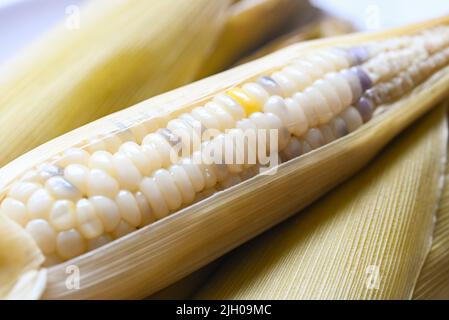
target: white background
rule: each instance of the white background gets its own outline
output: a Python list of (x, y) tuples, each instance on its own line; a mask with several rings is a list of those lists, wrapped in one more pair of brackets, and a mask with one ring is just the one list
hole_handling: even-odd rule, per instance
[[(314, 4), (333, 14), (351, 20), (359, 30), (373, 30), (401, 25), (443, 15), (449, 14), (449, 0), (311, 0)], [(65, 18), (66, 14), (65, 9), (71, 5), (79, 5), (87, 0), (0, 0), (0, 64), (4, 63), (41, 34)], [(150, 1), (171, 1), (169, 0), (146, 0)]]

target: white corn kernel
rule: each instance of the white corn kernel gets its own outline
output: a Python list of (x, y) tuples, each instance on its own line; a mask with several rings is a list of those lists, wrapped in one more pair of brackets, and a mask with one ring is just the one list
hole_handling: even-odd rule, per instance
[(100, 169), (108, 173), (109, 175), (114, 176), (116, 175), (115, 169), (113, 163), (113, 157), (111, 153), (110, 152), (101, 150), (102, 151), (97, 151), (93, 153), (89, 159), (88, 164), (89, 168), (94, 169)]
[(120, 146), (119, 151), (120, 152), (127, 156), (133, 163), (141, 173), (143, 175), (148, 175), (152, 172), (150, 171), (151, 167), (149, 164), (150, 160), (137, 143), (133, 142), (126, 142)]
[(141, 174), (134, 164), (127, 156), (120, 152), (118, 152), (113, 155), (113, 162), (117, 177), (118, 182), (121, 188), (126, 189), (132, 191), (137, 191), (139, 187), (140, 182), (142, 178)]
[(338, 93), (339, 99), (340, 97), (341, 102), (344, 107), (349, 106), (353, 100), (353, 96), (350, 85), (344, 77), (339, 73), (331, 73), (326, 75), (325, 80), (329, 82), (335, 89)]
[(185, 204), (191, 204), (195, 197), (195, 193), (194, 188), (187, 174), (182, 166), (176, 165), (172, 165), (169, 170), (171, 175), (182, 195), (184, 205)]
[(203, 107), (198, 107), (194, 109), (193, 109), (191, 113), (192, 116), (208, 129), (220, 129), (220, 125), (218, 120), (216, 116)]
[(197, 165), (191, 160), (191, 159), (185, 158), (181, 161), (181, 164), (183, 168), (187, 174), (194, 188), (195, 192), (199, 192), (203, 190), (205, 186), (205, 181), (203, 176)]
[(312, 149), (316, 149), (324, 145), (325, 141), (324, 142), (324, 138), (320, 130), (316, 128), (313, 128), (309, 129), (305, 136), (305, 139)]
[(10, 189), (8, 193), (8, 196), (24, 203), (26, 203), (31, 195), (36, 191), (43, 187), (39, 184), (31, 182), (22, 182), (22, 181), (14, 184)]
[(65, 231), (71, 229), (75, 227), (76, 221), (75, 205), (72, 201), (66, 200), (57, 200), (54, 204), (50, 212), (49, 220), (52, 226), (58, 231)]
[(149, 203), (146, 198), (142, 192), (139, 191), (135, 193), (135, 197), (140, 210), (142, 216), (141, 223), (138, 227), (142, 227), (147, 225), (155, 221), (156, 219), (155, 215), (154, 215)]
[(121, 190), (117, 195), (115, 199), (121, 215), (122, 219), (132, 226), (135, 227), (140, 226), (142, 218), (139, 207), (135, 198), (133, 194), (126, 190)]
[(297, 90), (298, 91), (302, 91), (309, 86), (310, 86), (314, 79), (307, 74), (291, 66), (286, 66), (288, 67), (283, 68), (283, 72), (293, 81), (295, 82), (295, 86)]
[(64, 177), (79, 190), (82, 194), (86, 195), (87, 193), (89, 170), (89, 168), (85, 166), (77, 164), (69, 164), (64, 170)]
[(87, 181), (87, 192), (88, 196), (102, 195), (110, 198), (114, 199), (119, 190), (119, 186), (116, 180), (102, 170), (98, 169), (92, 169), (89, 173)]
[(289, 131), (293, 133), (296, 136), (302, 136), (308, 130), (309, 126), (308, 119), (303, 109), (300, 105), (297, 100), (288, 98), (285, 102), (289, 117), (288, 124)]
[(137, 228), (133, 227), (123, 220), (122, 219), (117, 227), (111, 234), (114, 238), (115, 239), (121, 238), (122, 237), (136, 230), (136, 229)]
[(287, 97), (291, 96), (296, 92), (297, 92), (296, 84), (292, 78), (288, 74), (281, 72), (274, 72), (271, 76), (279, 85), (280, 86), (285, 97)]
[(1, 204), (1, 210), (2, 214), (5, 214), (10, 218), (17, 223), (22, 226), (25, 226), (28, 221), (28, 217), (27, 208), (25, 204), (20, 201), (10, 197), (8, 197), (3, 200)]
[(90, 198), (89, 199), (95, 209), (96, 214), (101, 221), (105, 232), (111, 232), (116, 229), (121, 219), (120, 212), (116, 202), (106, 197), (97, 195)]
[(317, 126), (319, 123), (319, 118), (317, 114), (316, 109), (314, 106), (314, 103), (309, 96), (310, 95), (306, 95), (303, 93), (297, 93), (292, 97), (295, 101), (304, 112), (306, 116), (308, 125), (309, 128)]
[(343, 109), (347, 107), (343, 105), (337, 92), (328, 81), (324, 80), (317, 80), (313, 85), (325, 98), (328, 104), (331, 108), (334, 114), (339, 114)]
[(334, 134), (333, 133), (332, 128), (328, 125), (324, 125), (319, 128), (321, 132), (324, 139), (324, 143), (327, 144), (335, 140), (336, 138)]
[(90, 156), (88, 152), (82, 149), (78, 148), (70, 148), (63, 152), (63, 153), (61, 157), (57, 162), (56, 164), (62, 167), (66, 167), (70, 164), (76, 164), (87, 165)]
[(341, 117), (345, 122), (349, 132), (352, 132), (359, 128), (363, 123), (363, 121), (361, 117), (359, 112), (353, 107), (351, 107), (347, 109), (341, 114)]
[(336, 117), (331, 123), (330, 125), (333, 131), (334, 136), (338, 139), (339, 138), (344, 136), (349, 133), (346, 123), (342, 118), (338, 117)]
[(315, 80), (321, 77), (325, 72), (320, 67), (313, 64), (303, 59), (299, 59), (293, 63), (292, 66), (293, 67), (302, 72), (308, 75), (313, 79), (311, 80)]
[(33, 193), (27, 202), (27, 206), (29, 217), (29, 219), (48, 219), (48, 216), (53, 205), (54, 201), (53, 197), (44, 189), (39, 189)]
[(104, 229), (101, 221), (98, 217), (96, 213), (95, 208), (89, 200), (85, 199), (82, 199), (77, 202), (76, 207), (77, 224), (77, 228), (83, 236), (83, 237), (87, 239), (91, 239), (95, 238), (99, 236), (103, 233)]
[(167, 204), (154, 179), (155, 178), (149, 178), (145, 177), (142, 181), (140, 185), (140, 190), (145, 196), (149, 203), (156, 218), (157, 219), (161, 219), (168, 215), (169, 209)]
[(213, 99), (213, 101), (218, 103), (222, 105), (230, 112), (233, 117), (235, 121), (237, 121), (243, 118), (245, 113), (244, 112), (243, 108), (232, 98), (229, 95), (225, 94), (217, 94)]
[(266, 90), (259, 84), (254, 82), (250, 82), (243, 85), (242, 88), (245, 92), (256, 100), (260, 105), (264, 105), (270, 96)]
[(86, 251), (86, 244), (84, 240), (78, 231), (74, 229), (69, 229), (71, 230), (61, 232), (57, 234), (56, 241), (56, 250), (58, 255), (62, 258), (67, 260), (76, 257), (80, 255)]
[(296, 138), (292, 138), (289, 143), (283, 151), (283, 156), (288, 160), (295, 158), (301, 155), (302, 153), (302, 145), (300, 141)]
[(72, 184), (62, 176), (56, 176), (47, 180), (45, 187), (48, 192), (57, 199), (66, 199), (70, 200), (75, 201), (79, 200), (82, 196), (81, 192)]
[(47, 221), (42, 219), (34, 219), (29, 222), (26, 226), (26, 230), (33, 238), (37, 244), (44, 254), (49, 254), (54, 252), (56, 248), (56, 233), (53, 228), (49, 225)]
[(234, 127), (235, 123), (234, 119), (233, 118), (230, 113), (227, 112), (224, 107), (219, 104), (215, 102), (209, 102), (205, 104), (204, 109), (214, 116), (216, 116), (215, 117), (219, 124), (219, 129), (223, 131), (230, 128)]
[(158, 133), (151, 133), (145, 137), (142, 143), (143, 145), (147, 145), (147, 144), (154, 147), (154, 148), (157, 152), (160, 158), (162, 166), (166, 167), (170, 165), (171, 161), (170, 159), (171, 157), (172, 148), (168, 141)]
[(161, 169), (156, 171), (153, 175), (153, 177), (170, 210), (174, 211), (175, 210), (179, 209), (182, 203), (182, 199), (181, 194), (175, 184), (171, 177), (170, 173), (167, 170)]
[(266, 113), (272, 113), (279, 117), (283, 123), (283, 124), (289, 128), (293, 126), (291, 123), (289, 112), (287, 109), (285, 102), (283, 98), (279, 96), (270, 96), (270, 97), (264, 105), (262, 110)]
[(328, 73), (336, 70), (335, 65), (334, 67), (333, 63), (326, 59), (325, 60), (322, 56), (315, 54), (313, 54), (306, 58), (306, 60), (310, 62), (315, 66), (319, 66), (320, 69), (323, 70), (323, 73)]
[(326, 100), (323, 96), (317, 89), (318, 88), (310, 87), (304, 91), (304, 94), (311, 100), (315, 109), (315, 113), (317, 114), (319, 121), (320, 124), (325, 124), (329, 122), (334, 116), (334, 114), (331, 108)]
[(143, 144), (141, 147), (143, 152), (148, 159), (148, 171), (151, 172), (162, 167), (162, 159), (157, 150), (153, 145), (147, 145)]

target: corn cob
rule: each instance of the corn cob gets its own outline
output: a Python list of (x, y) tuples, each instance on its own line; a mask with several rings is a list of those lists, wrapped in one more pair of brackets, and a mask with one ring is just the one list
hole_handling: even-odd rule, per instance
[[(334, 48), (318, 51), (294, 61), (282, 69), (217, 95), (204, 105), (169, 121), (166, 126), (153, 132), (138, 127), (138, 135), (131, 133), (121, 138), (119, 134), (95, 138), (97, 142), (78, 148), (70, 148), (62, 155), (27, 172), (11, 187), (1, 205), (2, 212), (25, 228), (47, 256), (50, 263), (57, 263), (80, 255), (177, 211), (182, 207), (192, 204), (199, 193), (217, 187), (226, 188), (240, 182), (251, 164), (196, 164), (205, 156), (197, 150), (176, 162), (171, 159), (175, 147), (184, 136), (193, 137), (196, 128), (215, 130), (221, 132), (205, 146), (213, 147), (233, 134), (241, 138), (247, 130), (276, 130), (278, 137), (278, 148), (283, 160), (287, 161), (331, 142), (357, 129), (371, 118), (377, 107), (394, 101), (407, 93), (433, 73), (449, 62), (449, 28), (438, 28), (425, 33), (378, 43), (346, 48)], [(245, 177), (254, 175), (254, 171)]]
[[(175, 100), (181, 105), (189, 87), (160, 97), (167, 104), (156, 107), (148, 113), (146, 103), (133, 107), (133, 115), (139, 115), (139, 120), (131, 119), (129, 123), (117, 121), (121, 114), (116, 114), (101, 120), (101, 126), (88, 126), (66, 137), (69, 141), (57, 140), (47, 146), (56, 145), (59, 152), (43, 147), (20, 158), (1, 170), (4, 184), (11, 183), (2, 194), (1, 211), (22, 226), (34, 239), (47, 258), (46, 265), (54, 265), (73, 258), (138, 229), (158, 230), (159, 223), (154, 224), (154, 229), (141, 228), (205, 198), (218, 199), (222, 190), (229, 196), (234, 188), (230, 187), (255, 175), (266, 163), (248, 161), (251, 146), (247, 144), (240, 151), (234, 143), (230, 148), (245, 156), (243, 163), (205, 163), (198, 160), (209, 147), (219, 151), (226, 138), (261, 129), (270, 129), (277, 133), (277, 140), (269, 141), (274, 151), (286, 164), (280, 172), (289, 167), (290, 160), (302, 155), (306, 157), (320, 154), (312, 151), (354, 132), (365, 122), (380, 123), (370, 119), (374, 115), (381, 115), (392, 102), (403, 102), (405, 96), (422, 83), (447, 65), (449, 36), (447, 27), (439, 27), (390, 39), (377, 38), (378, 42), (343, 41), (337, 48), (334, 42), (303, 48), (299, 59), (294, 47), (267, 58), (271, 67), (261, 74), (259, 69), (266, 61), (255, 64), (250, 75), (239, 81), (240, 74), (231, 80), (232, 84), (221, 92), (208, 86), (214, 78), (197, 83), (205, 89), (203, 98), (178, 109)], [(193, 135), (215, 129), (215, 135), (209, 136), (201, 134), (201, 150), (193, 149), (181, 155), (177, 151), (184, 135)], [(410, 116), (401, 118), (402, 122), (388, 132), (383, 141), (420, 113), (409, 111)], [(355, 167), (373, 155), (374, 151), (366, 153)], [(268, 142), (258, 137), (256, 142), (265, 147)], [(341, 179), (350, 169), (345, 169), (334, 179)], [(434, 89), (433, 98), (441, 94), (442, 89)], [(376, 142), (375, 151), (384, 142)], [(78, 140), (86, 135), (94, 138)], [(36, 164), (35, 168), (29, 168), (30, 163)], [(292, 206), (299, 200), (291, 201)]]

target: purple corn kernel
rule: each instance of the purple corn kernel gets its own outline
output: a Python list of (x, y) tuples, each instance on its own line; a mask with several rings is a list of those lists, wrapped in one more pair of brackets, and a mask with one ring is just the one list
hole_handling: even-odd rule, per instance
[(267, 90), (271, 95), (275, 95), (282, 96), (282, 91), (278, 83), (272, 78), (268, 76), (261, 76), (257, 81), (258, 85), (259, 84)]
[(347, 80), (350, 85), (353, 96), (353, 100), (352, 103), (356, 103), (362, 95), (363, 91), (362, 90), (362, 86), (356, 71), (352, 68), (350, 69), (346, 69), (342, 71), (341, 72), (341, 73)]
[(372, 87), (372, 81), (367, 73), (360, 67), (356, 67), (352, 68), (357, 75), (361, 84), (363, 92), (364, 92)]
[(348, 53), (350, 58), (353, 63), (353, 65), (359, 65), (368, 59), (368, 53), (365, 47), (354, 47), (350, 49)]
[(348, 134), (349, 132), (349, 131), (346, 124), (344, 120), (340, 118), (336, 118), (333, 123), (332, 126), (333, 132), (336, 138), (339, 138), (344, 136)]
[(372, 117), (372, 116), (374, 109), (374, 105), (371, 100), (368, 99), (364, 97), (361, 97), (358, 102), (356, 106), (357, 109), (361, 115), (362, 118), (364, 122), (365, 122), (369, 121)]
[(181, 143), (181, 138), (179, 137), (173, 132), (170, 129), (164, 128), (158, 130), (158, 133), (162, 135), (172, 147), (174, 147)]

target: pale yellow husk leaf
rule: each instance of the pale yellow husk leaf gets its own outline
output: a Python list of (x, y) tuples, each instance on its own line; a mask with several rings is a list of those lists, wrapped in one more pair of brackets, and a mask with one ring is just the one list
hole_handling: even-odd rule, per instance
[(290, 26), (298, 19), (306, 18), (302, 11), (307, 11), (311, 10), (308, 0), (241, 0), (231, 6), (228, 12), (228, 19), (224, 29), (211, 53), (205, 58), (197, 77), (202, 78), (224, 70), (228, 67), (235, 63), (238, 59), (274, 37)]
[(0, 135), (2, 139), (0, 143), (0, 166), (34, 147), (66, 132), (103, 116), (194, 80), (200, 66), (213, 45), (226, 20), (223, 13), (229, 4), (228, 0), (157, 0), (153, 1), (139, 0), (100, 0), (89, 2), (86, 8), (82, 8), (79, 17), (79, 30), (72, 18), (27, 50), (0, 73)]
[(0, 214), (0, 299), (35, 299), (39, 298), (45, 288), (45, 270), (38, 271), (38, 269), (45, 259), (35, 242), (27, 232), (3, 214)]
[(442, 180), (446, 158), (447, 132), (446, 107), (436, 110), (404, 133), (395, 141), (371, 164), (359, 174), (295, 217), (238, 250), (223, 263), (215, 274), (198, 293), (197, 298), (228, 299), (406, 299), (411, 298), (415, 283), (430, 247), (436, 209), (442, 189)]
[(446, 168), (445, 184), (442, 196), (436, 218), (436, 224), (433, 236), (432, 246), (419, 276), (413, 295), (413, 299), (449, 299), (449, 162)]
[(298, 42), (320, 38), (332, 37), (350, 33), (355, 31), (354, 27), (349, 23), (343, 20), (321, 13), (317, 13), (317, 15), (309, 22), (301, 24), (293, 30), (269, 42), (250, 54), (237, 62), (238, 65), (264, 56), (277, 50)]
[(181, 280), (146, 298), (152, 300), (172, 300), (191, 299), (198, 290), (206, 283), (208, 279), (220, 265), (223, 259), (219, 259), (194, 272)]

